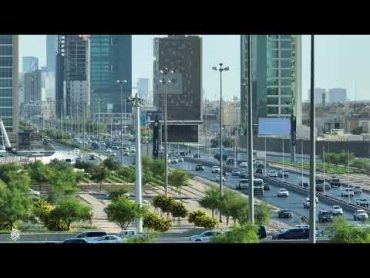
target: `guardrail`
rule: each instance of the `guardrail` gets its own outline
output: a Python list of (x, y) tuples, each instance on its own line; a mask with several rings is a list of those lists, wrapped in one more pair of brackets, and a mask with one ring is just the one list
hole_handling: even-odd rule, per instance
[[(286, 181), (281, 181), (271, 177), (266, 176), (259, 174), (253, 174), (259, 178), (263, 178), (267, 183), (274, 184), (277, 186), (283, 187), (288, 189), (299, 194), (309, 195), (309, 190), (307, 189)], [(366, 208), (353, 204), (347, 202), (328, 195), (325, 195), (319, 192), (316, 192), (316, 196), (323, 200), (327, 203), (333, 205), (340, 205), (344, 208), (352, 212), (358, 209), (363, 209), (368, 212), (370, 212), (370, 209)], [(184, 160), (189, 162), (201, 164), (208, 166), (219, 166), (216, 164), (208, 161), (185, 157)], [(224, 168), (229, 171), (235, 168), (225, 165), (224, 164)]]

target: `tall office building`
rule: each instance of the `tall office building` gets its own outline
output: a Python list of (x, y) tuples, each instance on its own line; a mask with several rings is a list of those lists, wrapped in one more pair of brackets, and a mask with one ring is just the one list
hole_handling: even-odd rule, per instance
[[(301, 81), (302, 70), (301, 69), (302, 62), (301, 61), (301, 36), (297, 35), (251, 35), (251, 53), (252, 59), (251, 63), (252, 79), (253, 123), (258, 123), (258, 118), (263, 117), (290, 117), (293, 110), (296, 117), (297, 125), (301, 125), (302, 121), (302, 104)], [(247, 122), (247, 115), (248, 65), (248, 35), (241, 35), (241, 123)]]
[[(322, 88), (316, 88), (314, 89), (315, 99), (315, 104), (325, 104), (328, 100), (327, 101), (327, 96), (326, 89)], [(311, 97), (311, 91), (309, 88), (308, 93), (308, 101), (310, 101)]]
[(148, 99), (149, 95), (148, 96), (149, 84), (149, 79), (145, 78), (139, 78), (137, 84), (137, 90), (140, 97), (146, 100)]
[(347, 90), (343, 88), (333, 88), (328, 90), (328, 102), (333, 103), (343, 103), (347, 101)]
[[(121, 113), (121, 88), (117, 81), (118, 80), (127, 80), (128, 82), (122, 86), (124, 102), (131, 95), (132, 81), (132, 46), (131, 35), (90, 35), (91, 47), (91, 66), (90, 71), (91, 93), (91, 110), (92, 114), (98, 113), (100, 108), (100, 113)], [(131, 114), (131, 106), (126, 103), (126, 112)]]
[(38, 69), (24, 74), (24, 102), (29, 103), (27, 102), (32, 102), (36, 103), (37, 102), (41, 102), (42, 98), (41, 96), (42, 86), (42, 71)]
[(13, 135), (12, 138), (16, 138), (17, 131), (18, 113), (18, 99), (17, 101), (18, 93), (18, 35), (0, 35), (0, 117), (3, 121), (5, 127), (10, 134), (9, 135)]
[(76, 117), (81, 118), (84, 116), (88, 118), (90, 106), (90, 47), (88, 35), (58, 35), (58, 50), (56, 66), (56, 113), (59, 118), (68, 117)]
[(37, 57), (29, 56), (24, 56), (23, 58), (22, 56), (23, 68), (23, 73), (26, 73), (31, 72), (38, 69), (38, 59)]
[(46, 71), (49, 73), (55, 73), (56, 69), (56, 58), (58, 46), (58, 35), (47, 35), (46, 38)]
[(164, 77), (159, 71), (165, 67), (175, 72), (166, 76), (172, 81), (167, 86), (167, 108), (168, 130), (168, 140), (175, 142), (194, 142), (198, 141), (198, 125), (202, 123), (201, 107), (202, 99), (202, 39), (198, 36), (172, 35), (167, 37), (154, 39), (154, 54), (155, 58), (154, 63), (153, 89), (154, 105), (158, 111), (163, 113), (164, 109), (164, 88), (162, 83), (160, 83), (160, 79)]

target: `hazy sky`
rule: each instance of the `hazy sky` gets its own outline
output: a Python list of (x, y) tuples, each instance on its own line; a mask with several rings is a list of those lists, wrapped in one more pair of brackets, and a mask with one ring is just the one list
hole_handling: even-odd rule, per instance
[[(352, 35), (347, 36), (341, 35), (327, 36), (315, 36), (315, 87), (330, 88), (338, 87), (347, 88), (349, 99), (370, 99), (370, 36), (360, 35), (356, 36)], [(235, 96), (240, 97), (240, 37), (233, 35), (202, 35), (203, 41), (203, 87), (207, 98), (219, 98), (219, 74), (211, 70), (212, 66), (221, 62), (231, 67), (231, 71), (223, 73), (223, 95), (230, 100)], [(139, 78), (152, 78), (153, 62), (153, 38), (159, 36), (151, 35), (134, 35), (132, 40), (133, 58), (133, 83)], [(37, 36), (20, 36), (20, 56), (35, 56), (39, 58), (39, 66), (46, 65), (46, 37), (41, 35)], [(307, 99), (310, 80), (310, 36), (303, 36), (303, 54), (302, 88), (303, 100)], [(22, 64), (19, 69), (22, 70)]]

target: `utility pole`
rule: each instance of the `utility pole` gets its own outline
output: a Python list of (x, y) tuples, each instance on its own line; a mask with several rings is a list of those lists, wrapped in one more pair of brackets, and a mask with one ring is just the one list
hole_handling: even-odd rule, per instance
[(314, 35), (311, 35), (311, 87), (310, 120), (310, 145), (311, 149), (310, 160), (310, 200), (309, 223), (309, 239), (311, 243), (316, 243), (316, 234), (315, 236), (316, 224), (315, 220), (316, 218), (316, 204), (315, 200), (316, 194), (315, 182), (316, 180), (316, 164), (315, 157), (316, 149), (315, 142), (316, 144), (315, 129), (315, 105), (314, 82)]
[(165, 196), (169, 195), (168, 194), (168, 160), (167, 155), (168, 157), (167, 140), (167, 109), (168, 111), (167, 102), (167, 84), (170, 83), (170, 80), (166, 78), (169, 73), (173, 74), (174, 72), (173, 70), (169, 70), (166, 66), (164, 69), (160, 70), (160, 72), (164, 77), (159, 81), (163, 84), (164, 88), (164, 96), (163, 94), (164, 102), (164, 140), (165, 144), (164, 149), (165, 169)]
[(253, 133), (252, 110), (252, 84), (251, 61), (252, 57), (251, 52), (251, 42), (252, 36), (248, 34), (248, 154), (249, 188), (249, 201), (248, 220), (254, 225), (254, 184), (253, 163)]
[[(129, 101), (135, 109), (135, 119), (136, 143), (135, 141), (136, 149), (136, 173), (135, 194), (135, 198), (136, 204), (142, 207), (142, 169), (141, 154), (140, 121), (140, 107), (143, 103), (143, 99), (138, 97), (138, 94), (136, 93), (135, 97), (129, 97), (127, 101)], [(143, 230), (143, 220), (141, 216), (136, 222), (137, 232), (142, 234)]]

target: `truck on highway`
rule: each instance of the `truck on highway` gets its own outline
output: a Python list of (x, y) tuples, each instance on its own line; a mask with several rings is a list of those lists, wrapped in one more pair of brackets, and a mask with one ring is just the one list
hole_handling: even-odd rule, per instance
[[(254, 188), (253, 186), (254, 195), (263, 195), (264, 191), (264, 182), (262, 179), (256, 178), (254, 180)], [(239, 183), (236, 188), (241, 190), (242, 189), (247, 190), (249, 187), (249, 180), (247, 179), (241, 179), (240, 178)]]

